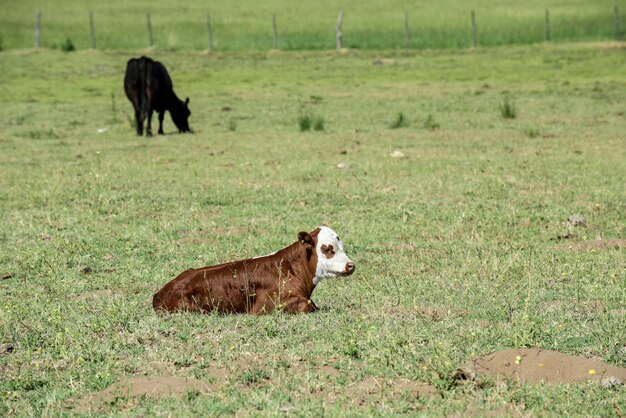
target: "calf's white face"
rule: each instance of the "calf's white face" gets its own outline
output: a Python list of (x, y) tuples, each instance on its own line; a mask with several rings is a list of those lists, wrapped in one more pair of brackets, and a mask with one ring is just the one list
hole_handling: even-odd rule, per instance
[(315, 275), (313, 282), (316, 286), (321, 279), (342, 276), (350, 276), (355, 270), (355, 263), (347, 257), (344, 251), (343, 244), (336, 233), (328, 227), (322, 226), (317, 236), (316, 251), (318, 258)]

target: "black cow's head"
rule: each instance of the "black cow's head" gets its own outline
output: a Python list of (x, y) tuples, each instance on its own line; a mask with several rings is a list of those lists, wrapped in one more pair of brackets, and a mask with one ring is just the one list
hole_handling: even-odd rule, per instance
[(191, 132), (191, 129), (189, 128), (188, 119), (191, 113), (188, 107), (189, 99), (190, 98), (186, 98), (185, 102), (178, 100), (176, 104), (170, 111), (171, 116), (174, 123), (178, 129), (181, 133), (187, 132)]

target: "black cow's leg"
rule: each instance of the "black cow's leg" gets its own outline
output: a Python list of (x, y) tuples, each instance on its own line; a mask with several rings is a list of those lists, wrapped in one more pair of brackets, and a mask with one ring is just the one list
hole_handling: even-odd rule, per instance
[(151, 124), (151, 120), (153, 111), (151, 108), (148, 111), (147, 119), (146, 136), (152, 136)]
[(138, 107), (135, 111), (136, 125), (136, 129), (137, 135), (141, 136), (143, 133), (143, 122), (142, 118), (141, 111)]
[(162, 126), (165, 111), (163, 110), (164, 111), (160, 111), (158, 116), (159, 120), (159, 127), (158, 134), (162, 135), (164, 134)]

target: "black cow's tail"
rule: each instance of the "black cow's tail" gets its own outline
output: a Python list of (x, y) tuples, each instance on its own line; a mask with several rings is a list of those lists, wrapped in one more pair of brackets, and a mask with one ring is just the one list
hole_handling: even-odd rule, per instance
[(140, 87), (139, 89), (141, 97), (140, 98), (140, 103), (141, 115), (142, 121), (146, 119), (148, 111), (147, 84), (149, 73), (148, 74), (149, 69), (148, 60), (144, 57), (140, 60), (139, 69), (139, 77)]

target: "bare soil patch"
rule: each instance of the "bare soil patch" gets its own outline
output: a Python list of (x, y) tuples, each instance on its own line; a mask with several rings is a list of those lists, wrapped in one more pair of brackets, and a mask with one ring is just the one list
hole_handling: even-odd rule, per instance
[(312, 369), (319, 374), (322, 375), (329, 377), (335, 377), (340, 375), (340, 371), (334, 367), (332, 366), (327, 365), (323, 365), (316, 368)]
[(377, 402), (383, 398), (393, 398), (398, 397), (404, 394), (410, 398), (427, 397), (436, 394), (436, 389), (434, 386), (421, 382), (402, 378), (390, 379), (375, 378), (370, 376), (347, 387), (345, 393), (350, 398), (352, 403), (359, 405), (364, 405), (373, 402)]
[(207, 393), (215, 389), (215, 385), (211, 385), (202, 381), (195, 379), (183, 377), (171, 377), (149, 376), (147, 377), (134, 377), (115, 383), (104, 390), (90, 394), (82, 398), (77, 401), (77, 409), (82, 410), (96, 409), (106, 403), (109, 403), (119, 398), (130, 398), (143, 396), (156, 398), (165, 397), (182, 397), (191, 392)]
[(587, 240), (573, 243), (571, 242), (560, 244), (556, 248), (563, 250), (589, 250), (593, 249), (597, 250), (612, 249), (622, 249), (626, 248), (626, 239), (602, 239), (598, 240)]
[(477, 376), (488, 376), (495, 379), (503, 378), (533, 384), (547, 383), (552, 384), (564, 384), (581, 382), (594, 381), (604, 384), (611, 379), (618, 384), (622, 384), (626, 379), (626, 368), (612, 366), (604, 362), (579, 356), (566, 355), (556, 351), (524, 348), (525, 349), (508, 349), (489, 354), (485, 356), (468, 361), (460, 369), (475, 370)]
[(478, 409), (469, 409), (465, 411), (455, 413), (449, 416), (449, 418), (474, 417), (522, 417), (527, 416), (513, 407), (504, 407), (496, 409), (487, 411)]

